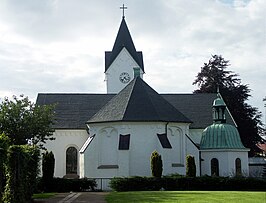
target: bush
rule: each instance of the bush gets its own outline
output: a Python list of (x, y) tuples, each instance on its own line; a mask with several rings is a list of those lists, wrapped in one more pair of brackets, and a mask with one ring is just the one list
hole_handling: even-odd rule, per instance
[(215, 177), (205, 176), (199, 177), (165, 176), (159, 179), (151, 177), (135, 177), (117, 178), (113, 178), (110, 183), (111, 188), (116, 191), (143, 191), (158, 190), (162, 188), (166, 190), (174, 190), (176, 191), (185, 190), (218, 191), (222, 190), (249, 191), (266, 191), (265, 187), (266, 183), (265, 179), (246, 178), (240, 177), (236, 178), (222, 177)]
[(30, 202), (32, 197), (34, 188), (35, 188), (36, 178), (38, 173), (39, 153), (39, 149), (28, 145), (14, 145), (9, 147), (7, 155), (7, 165), (6, 163), (7, 172), (6, 177), (7, 175), (6, 185), (4, 193), (3, 200), (6, 203), (26, 203)]
[(186, 176), (191, 177), (196, 177), (196, 169), (195, 160), (193, 156), (191, 155), (187, 155), (186, 160)]
[(42, 170), (43, 178), (44, 190), (45, 192), (49, 192), (52, 185), (52, 181), (54, 176), (55, 160), (54, 155), (52, 151), (50, 152), (46, 151), (43, 155), (42, 164)]
[(156, 191), (162, 188), (163, 182), (162, 184), (162, 179), (160, 179), (153, 177), (144, 177), (134, 176), (136, 177), (118, 178), (113, 178), (110, 182), (110, 186), (113, 190), (118, 191)]
[(152, 176), (155, 177), (160, 178), (162, 175), (163, 167), (161, 155), (156, 151), (154, 151), (151, 155), (151, 166)]
[(7, 151), (10, 141), (8, 137), (4, 134), (0, 134), (0, 203), (2, 202), (2, 191), (3, 193), (5, 179), (3, 178), (5, 177), (4, 170), (4, 166), (6, 162), (7, 156)]
[[(51, 180), (50, 189), (49, 187), (50, 191), (48, 192), (68, 192), (75, 191), (73, 192), (88, 191), (94, 191), (97, 186), (96, 181), (93, 179), (84, 178), (78, 179), (70, 179), (58, 178), (54, 178)], [(43, 178), (39, 178), (38, 183), (38, 187), (36, 192), (43, 192), (44, 190), (44, 182)]]

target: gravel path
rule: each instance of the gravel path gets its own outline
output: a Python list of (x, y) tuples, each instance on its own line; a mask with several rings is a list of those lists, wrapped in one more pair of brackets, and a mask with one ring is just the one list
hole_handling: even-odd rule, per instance
[(72, 193), (60, 193), (53, 197), (48, 199), (44, 199), (36, 200), (33, 202), (40, 203), (106, 203), (105, 198), (105, 196), (109, 193), (105, 192), (74, 192)]

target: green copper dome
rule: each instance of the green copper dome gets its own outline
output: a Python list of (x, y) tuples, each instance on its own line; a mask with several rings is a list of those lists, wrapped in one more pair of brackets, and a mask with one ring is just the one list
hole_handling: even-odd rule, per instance
[(202, 149), (243, 149), (245, 148), (242, 143), (240, 137), (238, 130), (234, 126), (227, 124), (223, 123), (219, 124), (215, 123), (206, 128), (203, 132), (201, 140), (200, 147)]

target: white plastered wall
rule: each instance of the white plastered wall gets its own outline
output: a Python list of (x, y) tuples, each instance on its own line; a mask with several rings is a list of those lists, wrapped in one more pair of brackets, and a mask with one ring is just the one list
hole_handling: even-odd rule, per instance
[[(54, 131), (53, 137), (55, 137), (55, 140), (49, 141), (45, 144), (45, 146), (48, 151), (52, 151), (55, 157), (55, 171), (54, 176), (57, 177), (62, 177), (67, 174), (66, 173), (66, 151), (68, 147), (75, 147), (78, 152), (88, 137), (86, 130), (60, 130), (58, 129)], [(79, 152), (77, 157), (78, 163), (77, 172), (78, 176), (80, 173), (79, 164), (80, 166), (79, 160), (80, 162)]]
[(219, 176), (234, 176), (236, 175), (235, 168), (235, 160), (240, 157), (241, 163), (242, 176), (248, 176), (249, 174), (248, 159), (248, 149), (239, 150), (235, 149), (235, 150), (231, 149), (233, 150), (226, 149), (228, 150), (207, 150), (201, 151), (201, 156), (203, 160), (201, 164), (202, 168), (202, 175), (211, 175), (211, 159), (215, 158), (218, 159), (219, 163)]
[[(139, 67), (140, 68), (139, 66), (127, 50), (126, 48), (123, 48), (116, 58), (105, 73), (107, 89), (107, 93), (117, 93), (119, 92), (132, 80), (134, 79), (134, 72), (133, 68)], [(122, 83), (119, 79), (120, 74), (124, 72), (128, 73), (130, 77), (130, 81), (127, 83), (126, 84)], [(143, 72), (141, 68), (140, 71), (140, 77), (143, 78)]]
[[(185, 147), (185, 133), (188, 133), (188, 124), (177, 123), (149, 122), (143, 123), (130, 122), (126, 123), (90, 124), (90, 131), (91, 135), (95, 134), (96, 135), (94, 139), (87, 148), (84, 153), (84, 172), (82, 172), (85, 177), (106, 178), (117, 176), (151, 176), (150, 163), (150, 158), (152, 151), (157, 150), (162, 155), (163, 165), (163, 174), (165, 175), (173, 173), (185, 174), (185, 158), (186, 154)], [(120, 133), (124, 135), (130, 134), (130, 145), (129, 150), (118, 150), (119, 138)], [(161, 134), (166, 132), (164, 131), (168, 129), (167, 135), (172, 147), (172, 149), (163, 148), (157, 136), (157, 133)], [(102, 146), (102, 139), (107, 139), (107, 143), (117, 143), (115, 147), (114, 144)], [(107, 166), (109, 167), (99, 169), (100, 166)], [(110, 155), (113, 156), (116, 154), (118, 158), (110, 157)], [(111, 160), (107, 161), (109, 156)], [(112, 134), (108, 136), (108, 132)], [(117, 134), (113, 133), (110, 132), (117, 132)], [(103, 160), (107, 160), (104, 163)]]

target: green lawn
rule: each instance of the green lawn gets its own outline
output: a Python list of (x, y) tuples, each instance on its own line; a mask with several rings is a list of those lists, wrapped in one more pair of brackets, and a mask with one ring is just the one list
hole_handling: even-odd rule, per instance
[(150, 192), (144, 191), (142, 192), (112, 192), (107, 195), (106, 199), (108, 203), (123, 203), (127, 202), (128, 203), (132, 202), (137, 203), (154, 203), (158, 202), (163, 203), (191, 203), (195, 202), (204, 203), (259, 203), (266, 203), (266, 192), (249, 192), (227, 191), (152, 191)]

